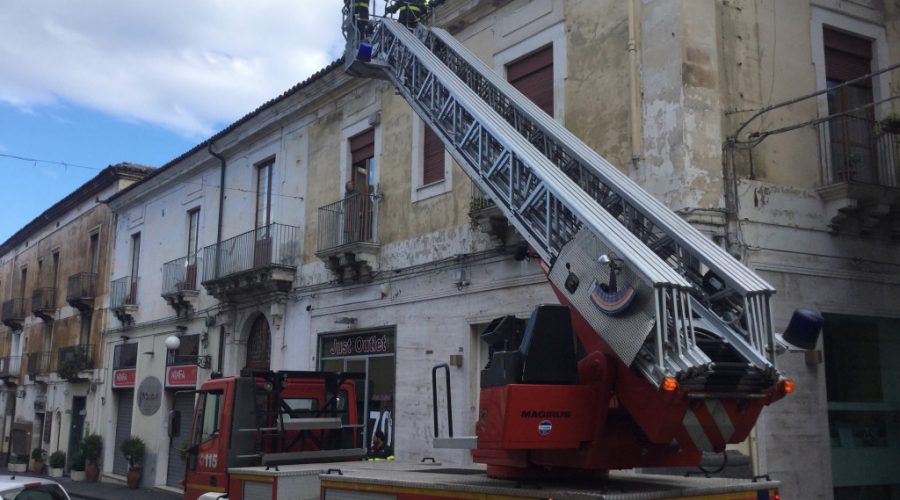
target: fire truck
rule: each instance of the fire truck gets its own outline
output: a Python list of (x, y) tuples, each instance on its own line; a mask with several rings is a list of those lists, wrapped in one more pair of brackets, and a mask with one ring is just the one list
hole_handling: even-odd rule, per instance
[(704, 453), (724, 453), (727, 445), (745, 441), (763, 409), (794, 391), (794, 383), (776, 367), (776, 354), (790, 344), (803, 348), (814, 346), (823, 322), (820, 313), (797, 309), (782, 337), (774, 332), (771, 303), (775, 290), (755, 273), (652, 196), (535, 105), (445, 30), (420, 23), (413, 29), (385, 16), (358, 20), (348, 2), (344, 9), (345, 69), (355, 77), (388, 79), (482, 192), (490, 198), (526, 243), (525, 255), (538, 258), (560, 303), (537, 306), (528, 320), (508, 316), (495, 319), (482, 336), (491, 348), (489, 364), (481, 371), (481, 390), (475, 436), (453, 437), (451, 421), (441, 437), (435, 412), (435, 447), (470, 448), (475, 467), (347, 462), (337, 464), (289, 465), (277, 468), (234, 467), (229, 498), (246, 498), (249, 485), (270, 485), (259, 498), (289, 498), (278, 492), (306, 489), (325, 498), (732, 498), (778, 498), (777, 483), (680, 478), (610, 472), (623, 469), (697, 466)]

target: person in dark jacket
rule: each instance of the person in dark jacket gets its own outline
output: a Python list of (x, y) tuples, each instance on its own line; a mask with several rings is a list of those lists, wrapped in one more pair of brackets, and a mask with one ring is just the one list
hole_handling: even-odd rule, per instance
[(358, 32), (361, 39), (367, 38), (369, 29), (369, 5), (368, 0), (344, 0), (349, 12), (353, 15)]
[(384, 10), (388, 13), (398, 12), (398, 21), (408, 28), (415, 28), (420, 20), (423, 20), (428, 3), (424, 0), (396, 0)]
[(368, 459), (390, 459), (392, 455), (386, 444), (386, 437), (383, 431), (377, 429), (373, 437), (372, 445), (369, 449), (367, 455)]

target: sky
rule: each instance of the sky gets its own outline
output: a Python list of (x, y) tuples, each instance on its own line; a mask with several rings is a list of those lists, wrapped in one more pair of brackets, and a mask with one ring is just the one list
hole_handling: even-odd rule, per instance
[(115, 0), (6, 0), (0, 10), (0, 243), (108, 165), (125, 161), (159, 167), (192, 148), (226, 126), (306, 78), (340, 56), (344, 45), (340, 28), (342, 0)]

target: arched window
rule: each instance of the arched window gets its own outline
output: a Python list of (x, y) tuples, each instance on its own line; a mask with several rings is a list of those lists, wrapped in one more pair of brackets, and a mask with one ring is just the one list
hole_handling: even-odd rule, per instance
[(247, 349), (246, 368), (253, 370), (270, 370), (270, 352), (271, 342), (269, 325), (266, 319), (263, 315), (259, 315), (252, 325), (250, 331), (247, 344)]

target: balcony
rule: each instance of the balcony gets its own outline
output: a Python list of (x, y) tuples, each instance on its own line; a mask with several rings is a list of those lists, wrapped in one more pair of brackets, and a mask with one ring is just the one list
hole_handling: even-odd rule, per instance
[(6, 301), (2, 305), (2, 312), (0, 312), (0, 320), (7, 326), (14, 331), (21, 330), (25, 319), (27, 317), (25, 300), (23, 297)]
[(378, 258), (381, 246), (378, 236), (379, 209), (381, 197), (356, 193), (335, 202), (319, 208), (318, 213), (317, 257), (324, 261), (326, 268), (330, 270), (339, 282), (370, 282), (374, 271), (378, 269)]
[(0, 357), (0, 377), (19, 377), (21, 368), (21, 356), (7, 356), (5, 357)]
[(469, 217), (473, 224), (478, 227), (481, 231), (495, 238), (499, 245), (503, 245), (507, 244), (511, 236), (515, 237), (515, 231), (509, 223), (506, 217), (492, 199), (487, 196), (473, 181), (471, 184), (471, 194), (469, 210)]
[(880, 130), (876, 121), (850, 115), (844, 115), (819, 124), (820, 139), (822, 143), (822, 185), (817, 191), (825, 203), (831, 230), (836, 232), (853, 227), (862, 235), (871, 234), (884, 224), (893, 239), (900, 239), (900, 210), (896, 207), (900, 197), (900, 134)]
[(26, 354), (27, 361), (26, 364), (26, 373), (33, 379), (41, 375), (45, 375), (49, 373), (51, 352), (47, 351), (48, 352), (35, 352)]
[(93, 345), (89, 344), (82, 344), (80, 345), (70, 346), (59, 348), (57, 357), (56, 370), (57, 374), (61, 379), (74, 380), (81, 379), (80, 372), (94, 368)]
[(97, 275), (94, 273), (79, 273), (69, 277), (66, 298), (67, 302), (84, 314), (89, 314), (93, 311), (94, 301), (96, 294), (96, 281)]
[(177, 317), (188, 315), (198, 295), (197, 260), (196, 255), (173, 260), (163, 265), (163, 282), (161, 295), (176, 312)]
[(123, 325), (127, 326), (132, 324), (134, 314), (137, 310), (137, 295), (139, 279), (138, 277), (127, 276), (111, 282), (111, 295), (110, 306), (113, 312)]
[(275, 293), (282, 294), (291, 290), (299, 252), (299, 231), (296, 227), (279, 224), (270, 224), (207, 247), (203, 251), (203, 285), (210, 295), (223, 302), (231, 302), (245, 300), (251, 296)]
[(31, 309), (32, 313), (46, 322), (53, 321), (56, 311), (56, 295), (57, 289), (53, 287), (42, 287), (34, 290), (32, 294)]

